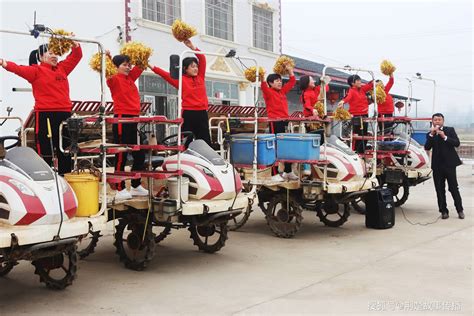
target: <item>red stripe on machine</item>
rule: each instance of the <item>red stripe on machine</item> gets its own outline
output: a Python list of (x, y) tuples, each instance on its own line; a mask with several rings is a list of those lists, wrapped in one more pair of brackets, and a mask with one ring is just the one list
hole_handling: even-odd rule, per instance
[(27, 213), (14, 225), (27, 225), (31, 224), (46, 215), (46, 211), (41, 201), (38, 197), (24, 194), (14, 185), (7, 180), (12, 179), (12, 178), (4, 176), (0, 176), (0, 180), (11, 187), (18, 195), (21, 199)]
[(71, 188), (67, 188), (69, 189), (63, 194), (64, 204), (64, 210), (69, 219), (73, 218), (76, 215), (77, 207), (73, 192)]

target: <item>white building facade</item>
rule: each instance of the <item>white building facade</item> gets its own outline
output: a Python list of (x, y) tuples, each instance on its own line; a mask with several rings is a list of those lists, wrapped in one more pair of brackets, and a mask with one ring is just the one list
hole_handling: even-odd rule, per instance
[[(269, 73), (281, 51), (281, 0), (107, 0), (94, 2), (77, 0), (59, 1), (38, 1), (29, 2), (17, 1), (0, 1), (0, 28), (5, 29), (26, 31), (33, 25), (33, 13), (37, 11), (37, 22), (54, 29), (60, 28), (74, 32), (78, 37), (98, 39), (113, 54), (117, 54), (126, 40), (140, 41), (154, 49), (150, 64), (169, 70), (169, 55), (179, 54), (187, 48), (172, 37), (171, 24), (178, 18), (195, 27), (199, 34), (191, 39), (203, 51), (225, 53), (232, 49), (236, 50), (238, 56), (253, 57)], [(251, 105), (253, 101), (253, 92), (243, 73), (244, 68), (254, 65), (248, 61), (243, 61), (244, 65), (234, 58), (222, 58), (208, 57), (206, 76), (208, 97), (211, 104)], [(86, 44), (83, 47), (84, 58), (69, 77), (71, 100), (98, 100), (100, 96), (100, 83), (98, 74), (92, 71), (88, 64), (91, 57), (98, 50), (94, 45)], [(143, 100), (154, 103), (155, 113), (171, 116), (176, 111), (177, 91), (148, 69), (137, 83)], [(33, 107), (34, 102), (31, 92), (12, 92), (12, 88), (30, 87), (26, 81), (2, 69), (0, 76), (2, 84), (0, 95), (0, 115), (4, 115), (6, 106), (14, 107), (13, 115), (25, 117)], [(29, 52), (45, 42), (45, 39), (0, 34), (0, 57), (21, 64), (27, 64)], [(111, 100), (110, 93), (107, 88), (107, 100)]]
[[(280, 31), (280, 3), (276, 0), (265, 2), (250, 0), (145, 0), (135, 1), (131, 0), (128, 39), (145, 42), (153, 48), (155, 52), (151, 62), (165, 69), (169, 69), (169, 55), (178, 54), (187, 48), (182, 44), (173, 39), (171, 32), (171, 25), (175, 19), (180, 19), (197, 28), (198, 34), (191, 40), (203, 51), (226, 54), (231, 49), (236, 50), (238, 56), (243, 56), (255, 58), (259, 65), (270, 71), (281, 50)], [(251, 105), (253, 101), (253, 95), (248, 83), (243, 75), (245, 67), (253, 66), (251, 61), (242, 60), (243, 65), (236, 59), (208, 56), (207, 60), (206, 83), (208, 97), (211, 104)], [(175, 110), (176, 98), (176, 90), (167, 84), (160, 78), (148, 71), (140, 79), (139, 89), (144, 100), (153, 102), (159, 114), (171, 115)]]

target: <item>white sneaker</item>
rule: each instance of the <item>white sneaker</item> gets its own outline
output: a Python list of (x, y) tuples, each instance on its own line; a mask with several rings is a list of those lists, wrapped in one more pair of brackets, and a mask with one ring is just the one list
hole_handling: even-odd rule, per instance
[(292, 181), (299, 180), (299, 177), (292, 172), (288, 173), (286, 173), (284, 172), (282, 176), (284, 179), (288, 181)]
[(280, 174), (278, 174), (273, 176), (272, 175), (271, 180), (273, 182), (283, 182), (284, 180)]
[(120, 191), (117, 191), (115, 196), (115, 200), (120, 201), (125, 200), (132, 199), (132, 195), (125, 189), (124, 189)]
[(139, 187), (134, 188), (132, 187), (130, 191), (130, 194), (133, 196), (148, 196), (149, 192), (147, 189), (146, 189), (141, 185), (137, 186)]

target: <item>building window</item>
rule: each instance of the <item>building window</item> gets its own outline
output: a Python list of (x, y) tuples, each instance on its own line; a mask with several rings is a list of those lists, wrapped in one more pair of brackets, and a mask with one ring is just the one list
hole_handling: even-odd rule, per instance
[(233, 0), (206, 0), (206, 29), (207, 35), (227, 40), (232, 41), (234, 40), (233, 31)]
[(180, 14), (180, 0), (142, 0), (142, 14), (143, 18), (149, 20), (169, 25), (172, 25), (175, 19), (179, 19), (181, 15)]
[(267, 10), (254, 6), (253, 7), (253, 45), (254, 47), (270, 51), (273, 51), (273, 14), (271, 11)]
[(206, 90), (210, 103), (217, 104), (221, 104), (225, 101), (229, 104), (234, 105), (238, 105), (239, 94), (238, 85), (239, 84), (221, 81), (214, 81), (206, 80)]

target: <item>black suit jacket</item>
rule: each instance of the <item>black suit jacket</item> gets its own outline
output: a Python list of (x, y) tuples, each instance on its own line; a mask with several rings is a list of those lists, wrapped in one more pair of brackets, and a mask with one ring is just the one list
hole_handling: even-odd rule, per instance
[(454, 128), (445, 126), (443, 126), (443, 130), (447, 138), (446, 140), (442, 139), (439, 135), (431, 136), (430, 137), (430, 133), (427, 133), (426, 138), (425, 149), (428, 150), (432, 149), (432, 169), (438, 169), (442, 167), (456, 167), (462, 164), (462, 163), (454, 147), (460, 147), (460, 142)]

